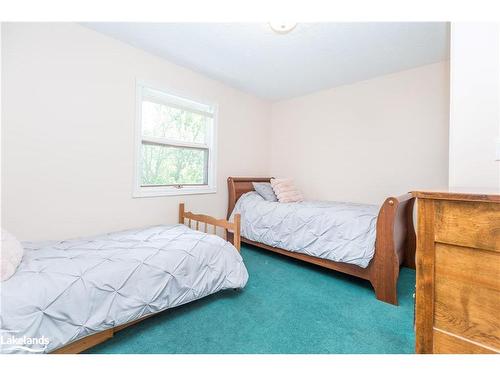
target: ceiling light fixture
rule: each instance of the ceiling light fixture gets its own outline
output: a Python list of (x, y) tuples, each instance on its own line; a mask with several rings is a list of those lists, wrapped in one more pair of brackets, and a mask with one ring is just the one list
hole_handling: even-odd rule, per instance
[(272, 30), (277, 33), (281, 34), (285, 34), (289, 32), (295, 28), (297, 24), (296, 22), (280, 22), (271, 21), (269, 24)]

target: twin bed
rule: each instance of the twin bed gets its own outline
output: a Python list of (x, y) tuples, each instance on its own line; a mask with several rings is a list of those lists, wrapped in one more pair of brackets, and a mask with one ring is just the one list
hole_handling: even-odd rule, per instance
[[(118, 232), (89, 238), (55, 242), (23, 243), (25, 250), (23, 260), (16, 272), (10, 279), (1, 283), (0, 353), (78, 353), (112, 337), (115, 332), (157, 313), (201, 298), (224, 289), (239, 289), (244, 287), (249, 276), (239, 252), (239, 216), (232, 222), (186, 212), (180, 204), (178, 225), (160, 225), (143, 229)], [(205, 233), (211, 231), (216, 232), (216, 226), (235, 233), (232, 244), (213, 234)]]
[[(371, 281), (379, 300), (397, 305), (397, 281), (401, 264), (414, 268), (415, 244), (412, 215), (414, 200), (410, 194), (387, 198), (380, 209), (376, 206), (330, 202), (279, 203), (266, 201), (254, 191), (253, 182), (269, 182), (271, 178), (229, 177), (228, 182), (228, 220), (221, 220), (184, 211), (184, 204), (179, 205), (179, 225), (161, 225), (138, 230), (123, 231), (89, 238), (56, 242), (24, 243), (25, 252), (23, 260), (14, 276), (1, 283), (0, 353), (79, 353), (112, 337), (115, 332), (164, 310), (193, 301), (224, 289), (240, 289), (246, 285), (248, 274), (239, 251), (242, 242)], [(216, 236), (218, 226), (225, 232), (226, 240)], [(22, 337), (44, 339), (49, 341), (26, 342)]]
[(400, 196), (387, 198), (381, 206), (335, 202), (322, 202), (308, 201), (297, 203), (281, 203), (265, 201), (254, 190), (253, 183), (270, 182), (271, 177), (228, 177), (228, 218), (237, 213), (242, 215), (241, 241), (267, 250), (348, 274), (370, 281), (375, 291), (376, 298), (387, 303), (397, 305), (397, 282), (401, 265), (415, 269), (415, 257), (416, 239), (413, 224), (413, 211), (414, 199), (411, 193)]

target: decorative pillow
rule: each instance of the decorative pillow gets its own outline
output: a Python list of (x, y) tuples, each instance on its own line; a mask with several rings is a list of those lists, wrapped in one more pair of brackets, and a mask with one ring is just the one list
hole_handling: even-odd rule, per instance
[(279, 200), (278, 199), (270, 183), (262, 183), (252, 182), (253, 186), (256, 192), (263, 197), (266, 201), (272, 202), (276, 202)]
[(303, 196), (301, 192), (297, 189), (293, 183), (293, 180), (289, 179), (271, 179), (271, 185), (280, 203), (286, 203), (299, 202), (303, 201)]
[(2, 229), (1, 232), (0, 264), (0, 281), (4, 281), (10, 278), (14, 274), (22, 259), (24, 251), (23, 247), (20, 243), (13, 235), (6, 231)]

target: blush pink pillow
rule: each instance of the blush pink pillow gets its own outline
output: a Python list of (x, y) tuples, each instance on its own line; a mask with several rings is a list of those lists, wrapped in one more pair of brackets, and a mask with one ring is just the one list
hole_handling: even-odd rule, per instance
[(303, 201), (303, 196), (301, 192), (297, 189), (293, 183), (293, 180), (289, 179), (271, 179), (271, 185), (280, 203), (286, 203), (299, 202)]

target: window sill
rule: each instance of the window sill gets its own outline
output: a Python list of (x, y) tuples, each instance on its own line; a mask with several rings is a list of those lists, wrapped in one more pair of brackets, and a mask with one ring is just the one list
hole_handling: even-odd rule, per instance
[(184, 195), (205, 194), (213, 194), (217, 192), (216, 187), (201, 187), (195, 188), (191, 187), (181, 188), (159, 188), (155, 187), (151, 188), (142, 187), (136, 189), (133, 193), (132, 197), (135, 198), (156, 197), (169, 196), (180, 196)]

